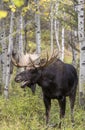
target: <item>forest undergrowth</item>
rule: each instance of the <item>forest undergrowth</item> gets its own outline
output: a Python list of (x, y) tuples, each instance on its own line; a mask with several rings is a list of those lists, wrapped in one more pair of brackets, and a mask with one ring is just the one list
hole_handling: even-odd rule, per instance
[[(54, 128), (49, 125), (49, 128), (45, 123), (45, 110), (43, 101), (43, 97), (42, 93), (41, 88), (37, 86), (37, 89), (34, 96), (29, 88), (26, 88), (26, 90), (21, 89), (20, 86), (14, 83), (13, 84), (10, 90), (10, 95), (8, 100), (4, 99), (4, 97), (2, 96), (0, 96), (0, 130), (58, 130), (58, 127)], [(74, 115), (75, 117), (75, 125), (73, 128), (70, 119), (70, 107), (68, 97), (67, 100), (66, 111), (66, 115), (62, 122), (62, 126), (61, 130), (85, 130), (85, 110), (84, 110), (79, 106), (78, 99), (78, 93), (76, 99)], [(52, 124), (59, 123), (59, 108), (57, 100), (52, 100), (52, 103), (50, 115), (50, 120), (49, 124)]]

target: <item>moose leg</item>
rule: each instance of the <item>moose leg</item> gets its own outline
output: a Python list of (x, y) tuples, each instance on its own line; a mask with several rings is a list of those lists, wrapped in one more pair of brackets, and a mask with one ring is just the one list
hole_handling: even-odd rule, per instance
[(75, 93), (69, 96), (70, 102), (71, 114), (71, 121), (73, 125), (74, 123), (74, 108), (75, 98), (76, 94)]
[(61, 128), (61, 121), (63, 117), (64, 119), (65, 114), (66, 102), (66, 98), (64, 96), (63, 100), (58, 100), (60, 108), (60, 119), (59, 128)]
[(50, 99), (45, 96), (44, 97), (43, 99), (44, 101), (46, 112), (46, 123), (47, 125), (49, 121), (49, 117), (51, 105), (51, 99)]

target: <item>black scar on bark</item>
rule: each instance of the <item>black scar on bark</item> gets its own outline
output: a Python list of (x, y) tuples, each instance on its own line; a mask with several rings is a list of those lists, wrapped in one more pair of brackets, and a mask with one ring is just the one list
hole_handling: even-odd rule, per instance
[(81, 64), (84, 65), (85, 65), (85, 61), (84, 63)]
[(82, 47), (81, 50), (85, 50), (85, 47)]

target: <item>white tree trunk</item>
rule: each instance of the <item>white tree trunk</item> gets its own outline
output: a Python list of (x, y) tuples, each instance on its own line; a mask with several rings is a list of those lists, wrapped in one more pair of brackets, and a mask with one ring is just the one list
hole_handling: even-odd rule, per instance
[(20, 29), (19, 42), (19, 54), (23, 54), (24, 47), (23, 44), (23, 36), (22, 32), (23, 30), (23, 17), (24, 16), (20, 15), (19, 26), (20, 24)]
[[(7, 54), (7, 48), (6, 41), (4, 39), (1, 44), (2, 46), (2, 64), (3, 68), (2, 77), (3, 85), (5, 85), (6, 73), (6, 68)], [(1, 38), (2, 39), (6, 38), (5, 37), (5, 31), (4, 26), (6, 25), (1, 25), (3, 26), (3, 30)]]
[[(23, 25), (23, 17), (24, 16), (20, 15), (20, 21), (19, 19), (20, 29), (19, 42), (19, 52), (18, 50), (19, 54), (19, 61), (21, 59), (21, 55), (25, 54), (23, 53), (24, 51), (24, 40), (22, 31), (24, 30)], [(20, 71), (23, 71), (24, 69), (25, 68), (20, 68)]]
[(35, 31), (36, 35), (36, 50), (37, 54), (40, 54), (41, 52), (41, 32), (40, 21), (40, 17), (39, 4), (39, 0), (34, 0), (34, 1), (36, 5), (35, 19), (35, 25), (36, 33)]
[[(6, 59), (7, 51), (7, 47), (6, 40), (4, 40), (5, 38), (5, 21), (6, 20), (2, 19), (0, 21), (0, 38), (1, 42), (2, 54), (0, 56), (0, 87), (6, 86), (5, 85), (6, 73)], [(4, 9), (3, 5), (4, 5), (2, 0), (0, 2), (0, 9), (3, 10)], [(1, 81), (2, 81), (2, 82), (1, 83)]]
[(50, 16), (51, 28), (51, 53), (53, 53), (53, 5), (52, 0), (51, 1), (51, 6), (50, 4), (51, 11)]
[(84, 29), (84, 0), (78, 0), (78, 33), (80, 45), (80, 67), (79, 82), (79, 96), (80, 98), (79, 99), (80, 105), (85, 105), (85, 44)]
[[(60, 52), (60, 48), (59, 37), (59, 23), (58, 19), (55, 18), (54, 21), (54, 25), (55, 37), (58, 49)], [(55, 5), (55, 11), (57, 15), (58, 13), (59, 2), (56, 2)], [(55, 15), (55, 17), (56, 17), (56, 16)]]
[[(20, 33), (21, 35), (20, 31), (21, 33), (20, 26), (20, 17), (18, 17), (17, 20), (16, 27), (16, 31), (17, 29), (19, 33), (16, 33), (16, 37), (14, 47), (13, 51), (14, 49), (14, 52), (18, 54), (19, 52), (19, 47), (20, 49), (19, 45)], [(18, 55), (17, 54), (17, 56), (18, 56)]]
[(65, 30), (63, 26), (62, 29), (62, 47), (61, 52), (62, 50), (61, 58), (62, 62), (64, 59), (64, 43), (65, 39), (64, 38), (64, 34)]
[[(72, 46), (73, 44), (72, 51), (72, 57), (73, 55), (72, 59), (72, 63), (75, 68), (77, 68), (78, 67), (77, 60), (78, 53), (76, 49), (76, 47), (78, 43), (77, 44), (78, 40), (77, 35), (78, 35), (78, 31), (74, 30), (72, 35), (73, 35), (72, 41)], [(71, 36), (71, 37), (72, 37), (72, 36)]]
[(54, 23), (54, 28), (56, 41), (59, 52), (60, 50), (59, 36), (59, 23), (55, 18)]
[[(8, 48), (7, 57), (6, 70), (6, 81), (4, 89), (4, 95), (7, 100), (8, 97), (8, 92), (10, 80), (10, 69), (11, 57), (13, 49), (13, 37), (11, 34), (9, 38), (9, 43)], [(13, 33), (14, 19), (14, 14), (15, 13), (11, 12), (10, 23), (10, 32), (8, 33), (12, 34)]]
[[(2, 42), (1, 42), (1, 47), (2, 47), (1, 65), (2, 64), (2, 84), (3, 84), (3, 86), (5, 85), (5, 79), (6, 79), (6, 55), (7, 55), (7, 45), (6, 45), (6, 41), (4, 39), (5, 38), (5, 29), (4, 26), (6, 25), (4, 24), (4, 20), (2, 20), (0, 21), (0, 26), (2, 27), (0, 29), (1, 30), (1, 33), (0, 33), (0, 38)], [(2, 29), (2, 30), (1, 29)]]
[[(75, 48), (72, 47), (72, 64), (76, 69), (77, 67), (77, 63), (76, 65), (77, 57), (77, 50), (76, 52)], [(75, 43), (76, 42), (73, 42), (74, 46), (76, 46)]]

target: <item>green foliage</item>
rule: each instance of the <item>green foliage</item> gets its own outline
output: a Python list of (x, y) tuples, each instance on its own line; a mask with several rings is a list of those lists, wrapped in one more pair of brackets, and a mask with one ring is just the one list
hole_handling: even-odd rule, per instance
[[(44, 106), (42, 93), (41, 88), (37, 86), (37, 89), (35, 94), (34, 96), (29, 88), (28, 88), (24, 91), (19, 87), (21, 86), (16, 86), (16, 83), (13, 88), (11, 88), (10, 92), (10, 96), (8, 100), (5, 100), (1, 95), (0, 98), (0, 129), (3, 130), (47, 130), (45, 129), (52, 130), (58, 130), (58, 128), (54, 128), (48, 127), (48, 129), (46, 125), (45, 124), (45, 118), (44, 113), (45, 115), (45, 110)], [(83, 130), (85, 129), (84, 125), (85, 121), (85, 111), (81, 110), (78, 104), (78, 97), (76, 103), (75, 108), (75, 114), (74, 112), (75, 118), (75, 124), (74, 128), (72, 128), (70, 118), (70, 110), (68, 98), (67, 101), (66, 116), (63, 120), (62, 126), (62, 130)], [(58, 102), (55, 100), (53, 100), (52, 103), (50, 119), (50, 124), (59, 123), (59, 109)]]

